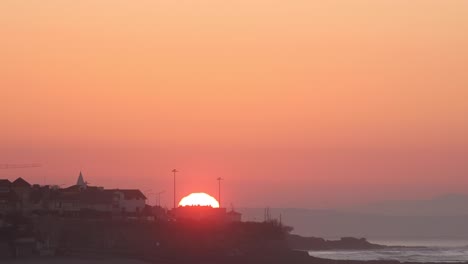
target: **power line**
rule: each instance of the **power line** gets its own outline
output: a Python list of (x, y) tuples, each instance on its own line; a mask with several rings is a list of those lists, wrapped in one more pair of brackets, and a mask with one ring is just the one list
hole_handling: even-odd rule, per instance
[(29, 164), (0, 164), (0, 169), (17, 169), (28, 168), (32, 168), (41, 167), (42, 165), (38, 163), (31, 163)]

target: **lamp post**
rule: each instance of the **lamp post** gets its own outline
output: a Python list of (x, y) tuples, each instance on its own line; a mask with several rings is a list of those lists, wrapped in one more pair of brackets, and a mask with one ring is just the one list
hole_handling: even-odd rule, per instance
[(219, 187), (218, 190), (218, 198), (219, 206), (221, 209), (221, 181), (224, 180), (220, 177), (218, 178), (217, 178)]
[(175, 169), (173, 169), (172, 172), (173, 172), (174, 182), (174, 196), (173, 207), (175, 210), (176, 206), (176, 173), (179, 172)]

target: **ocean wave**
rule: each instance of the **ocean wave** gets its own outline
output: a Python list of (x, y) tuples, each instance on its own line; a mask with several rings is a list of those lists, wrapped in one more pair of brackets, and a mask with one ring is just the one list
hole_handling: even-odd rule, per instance
[(456, 248), (448, 248), (428, 247), (424, 248), (420, 248), (392, 248), (373, 250), (344, 250), (322, 251), (309, 251), (309, 255), (320, 258), (339, 260), (358, 260), (362, 261), (379, 260), (395, 260), (403, 262), (468, 262), (468, 247)]

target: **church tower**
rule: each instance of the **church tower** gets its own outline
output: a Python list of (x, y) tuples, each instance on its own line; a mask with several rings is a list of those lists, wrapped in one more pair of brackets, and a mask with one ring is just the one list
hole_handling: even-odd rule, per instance
[(77, 182), (76, 186), (77, 185), (83, 188), (86, 188), (87, 185), (86, 182), (85, 183), (81, 170), (78, 178)]

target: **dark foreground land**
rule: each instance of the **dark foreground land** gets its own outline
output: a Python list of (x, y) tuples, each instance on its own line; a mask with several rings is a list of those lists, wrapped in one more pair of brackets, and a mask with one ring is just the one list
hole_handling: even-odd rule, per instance
[[(220, 224), (213, 222), (163, 222), (105, 221), (93, 219), (76, 219), (52, 217), (38, 217), (27, 223), (2, 231), (0, 238), (0, 263), (15, 263), (19, 264), (40, 263), (102, 264), (113, 263), (141, 264), (146, 263), (177, 264), (185, 263), (196, 264), (282, 264), (287, 263), (310, 264), (398, 264), (398, 261), (341, 261), (321, 259), (309, 256), (306, 250), (347, 249), (373, 249), (386, 247), (369, 243), (364, 239), (345, 238), (337, 241), (329, 241), (319, 238), (306, 238), (289, 234), (291, 229), (275, 222), (267, 223), (242, 223)], [(44, 250), (28, 251), (27, 244), (20, 244), (32, 237), (36, 240), (33, 244)], [(18, 252), (25, 252), (24, 256), (15, 256), (1, 253), (8, 253), (9, 248)]]
[[(119, 257), (107, 255), (96, 255), (68, 256), (46, 257), (33, 258), (13, 259), (2, 261), (5, 264), (148, 264), (152, 263), (165, 264), (252, 264), (287, 264), (291, 263), (298, 264), (401, 264), (401, 262), (380, 260), (378, 261), (367, 261), (333, 260), (321, 259), (308, 256), (306, 252), (296, 251), (286, 252), (277, 254), (273, 252), (267, 255), (263, 254), (239, 256), (201, 255), (196, 256), (185, 254), (168, 255), (164, 256), (140, 257), (131, 258), (127, 257)], [(420, 263), (405, 262), (405, 264), (454, 264), (452, 263)]]

